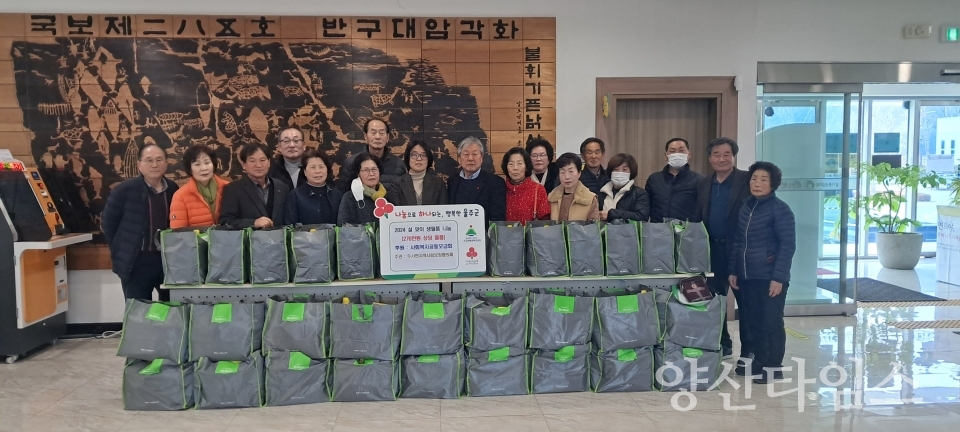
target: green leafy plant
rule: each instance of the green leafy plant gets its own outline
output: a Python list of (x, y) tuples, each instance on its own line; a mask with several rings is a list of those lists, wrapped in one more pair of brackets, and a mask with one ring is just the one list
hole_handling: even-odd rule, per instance
[(951, 205), (955, 205), (960, 206), (960, 177), (955, 177), (950, 184), (951, 195), (951, 199), (950, 201)]
[(880, 189), (871, 195), (859, 197), (852, 201), (854, 209), (862, 209), (867, 226), (875, 225), (880, 233), (903, 233), (911, 226), (918, 227), (922, 224), (916, 220), (899, 216), (900, 209), (907, 201), (904, 195), (908, 192), (922, 186), (929, 188), (935, 188), (946, 184), (947, 180), (933, 172), (927, 173), (922, 171), (920, 166), (912, 165), (894, 168), (888, 163), (883, 163), (876, 165), (865, 163), (860, 165), (860, 173)]

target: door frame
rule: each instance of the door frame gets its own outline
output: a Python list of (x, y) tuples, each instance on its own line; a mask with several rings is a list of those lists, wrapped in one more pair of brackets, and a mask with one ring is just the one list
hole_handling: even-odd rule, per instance
[[(735, 84), (736, 76), (706, 76), (704, 77), (612, 77), (596, 79), (596, 114), (595, 135), (606, 143), (609, 154), (624, 147), (614, 141), (617, 135), (616, 108), (618, 100), (639, 99), (712, 99), (716, 101), (716, 114), (717, 136), (727, 137), (736, 140), (737, 136), (738, 96)], [(604, 104), (608, 115), (604, 116)]]

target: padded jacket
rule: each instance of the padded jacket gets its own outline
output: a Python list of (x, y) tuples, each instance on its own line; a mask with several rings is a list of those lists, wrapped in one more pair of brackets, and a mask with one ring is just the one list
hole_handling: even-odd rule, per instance
[(600, 210), (607, 210), (607, 221), (611, 221), (619, 219), (639, 221), (644, 222), (648, 221), (650, 213), (650, 202), (647, 192), (642, 188), (631, 184), (629, 189), (625, 192), (619, 200), (614, 208), (604, 208), (605, 201), (608, 195), (608, 190), (611, 194), (615, 194), (612, 189), (612, 182), (603, 187), (597, 197)]
[[(122, 281), (128, 281), (135, 262), (143, 245), (144, 238), (148, 229), (150, 220), (148, 199), (149, 187), (141, 175), (121, 183), (114, 188), (109, 195), (101, 216), (101, 226), (110, 250), (113, 272), (119, 276)], [(167, 185), (166, 191), (168, 204), (179, 187), (174, 182), (164, 178)]]
[[(380, 159), (382, 166), (380, 173), (380, 181), (385, 187), (407, 172), (407, 168), (402, 159), (392, 154), (389, 147), (384, 149), (384, 156)], [(345, 194), (350, 192), (352, 181), (356, 178), (358, 173), (353, 172), (353, 162), (360, 153), (349, 156), (341, 166), (338, 177), (337, 185), (338, 189)]]
[(735, 234), (728, 269), (731, 275), (737, 275), (738, 279), (761, 280), (771, 280), (783, 283), (789, 282), (792, 262), (796, 247), (795, 216), (788, 205), (771, 193), (770, 195), (760, 198), (753, 197), (747, 198), (740, 210), (738, 228)]
[(686, 221), (699, 221), (701, 217), (698, 207), (697, 195), (699, 184), (703, 176), (691, 170), (688, 164), (681, 168), (676, 176), (670, 175), (669, 165), (665, 166), (662, 171), (652, 173), (647, 179), (645, 188), (650, 200), (650, 222), (661, 223), (665, 217)]
[(217, 182), (218, 188), (215, 203), (216, 214), (212, 214), (209, 207), (199, 191), (196, 181), (192, 178), (187, 181), (173, 196), (170, 208), (170, 228), (195, 227), (202, 227), (215, 225), (218, 218), (223, 189), (229, 182), (215, 175), (212, 179)]
[[(315, 192), (305, 181), (287, 195), (284, 222), (288, 224), (336, 224), (343, 194), (339, 190), (332, 187), (328, 181), (320, 193)], [(329, 207), (329, 213), (325, 212), (322, 200), (326, 200)]]

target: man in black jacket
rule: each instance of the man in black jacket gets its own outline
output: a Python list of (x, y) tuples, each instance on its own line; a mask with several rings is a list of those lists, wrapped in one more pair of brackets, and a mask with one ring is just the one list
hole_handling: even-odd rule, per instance
[(288, 126), (280, 130), (277, 136), (278, 140), (277, 145), (280, 155), (273, 160), (267, 176), (282, 181), (288, 185), (291, 190), (295, 189), (298, 185), (305, 182), (305, 175), (301, 167), (301, 159), (305, 150), (304, 137), (302, 130), (295, 126)]
[(580, 153), (585, 165), (581, 172), (580, 182), (595, 194), (599, 194), (603, 186), (607, 184), (610, 180), (609, 174), (604, 169), (602, 165), (602, 160), (605, 153), (605, 145), (603, 141), (595, 137), (585, 139), (580, 147)]
[[(739, 211), (745, 199), (750, 196), (749, 183), (749, 173), (736, 169), (736, 157), (739, 151), (738, 143), (731, 139), (722, 137), (712, 140), (707, 147), (707, 154), (714, 173), (701, 180), (697, 194), (701, 218), (708, 232), (710, 239), (711, 268), (715, 276), (707, 281), (712, 292), (719, 295), (726, 295), (729, 289), (728, 278), (728, 259), (734, 234), (737, 229)], [(740, 330), (741, 351), (740, 356), (744, 358), (751, 356), (750, 335), (746, 327), (741, 325)], [(724, 358), (732, 355), (732, 343), (725, 322), (721, 338)], [(738, 304), (742, 304), (738, 291), (733, 291)]]
[(158, 292), (159, 300), (170, 300), (169, 291), (160, 289), (164, 276), (160, 251), (155, 240), (158, 231), (169, 228), (169, 210), (172, 197), (178, 186), (164, 177), (167, 169), (167, 156), (165, 151), (155, 144), (147, 144), (139, 151), (138, 162), (140, 176), (122, 182), (111, 191), (102, 214), (102, 228), (110, 249), (113, 272), (119, 276), (125, 298), (151, 300), (155, 288)]
[(667, 164), (662, 171), (653, 173), (647, 179), (645, 189), (650, 199), (651, 208), (650, 215), (651, 222), (663, 222), (664, 217), (687, 221), (699, 221), (701, 217), (697, 206), (697, 191), (703, 176), (691, 170), (688, 162), (689, 158), (689, 144), (684, 138), (672, 138), (665, 144), (665, 157)]
[[(390, 126), (383, 119), (371, 118), (364, 125), (365, 138), (367, 145), (366, 152), (380, 159), (383, 168), (380, 174), (380, 184), (387, 185), (393, 183), (396, 179), (407, 172), (404, 162), (398, 157), (393, 155), (387, 147), (390, 140)], [(338, 177), (338, 188), (344, 193), (349, 193), (352, 181), (357, 175), (352, 171), (354, 162), (358, 153), (347, 158), (341, 166)]]
[(290, 190), (289, 186), (282, 181), (270, 178), (267, 174), (271, 163), (266, 154), (266, 147), (261, 144), (246, 144), (241, 149), (239, 155), (246, 175), (224, 187), (222, 193), (221, 210), (218, 223), (235, 228), (264, 228), (284, 225), (284, 218), (286, 197)]
[(483, 144), (478, 138), (470, 136), (462, 140), (458, 146), (458, 156), (461, 169), (460, 174), (449, 177), (448, 182), (449, 204), (478, 204), (485, 210), (485, 226), (491, 221), (504, 221), (506, 217), (506, 183), (502, 178), (481, 169), (483, 158), (485, 152)]

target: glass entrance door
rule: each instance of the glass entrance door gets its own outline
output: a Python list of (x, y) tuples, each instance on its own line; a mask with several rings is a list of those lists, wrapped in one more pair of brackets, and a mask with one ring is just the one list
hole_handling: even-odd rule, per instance
[[(937, 101), (919, 100), (917, 104), (917, 152), (918, 162), (926, 172), (934, 172), (948, 179), (948, 184), (960, 175), (960, 101)], [(940, 188), (920, 188), (916, 195), (916, 218), (921, 224), (919, 230), (924, 236), (923, 250), (925, 254), (936, 251), (937, 205), (949, 205), (950, 191), (948, 185)]]

